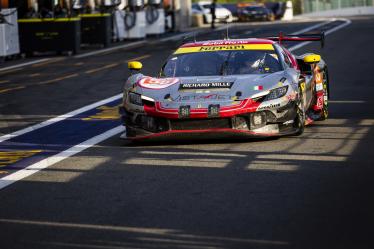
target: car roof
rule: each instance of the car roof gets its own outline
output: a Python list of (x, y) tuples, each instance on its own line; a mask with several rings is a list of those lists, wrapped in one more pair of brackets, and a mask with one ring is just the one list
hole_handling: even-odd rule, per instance
[(252, 38), (248, 38), (246, 39), (240, 39), (220, 40), (212, 40), (193, 42), (187, 43), (182, 45), (181, 47), (187, 47), (206, 46), (213, 46), (228, 45), (232, 45), (251, 44), (273, 44), (276, 42), (271, 40), (266, 39)]

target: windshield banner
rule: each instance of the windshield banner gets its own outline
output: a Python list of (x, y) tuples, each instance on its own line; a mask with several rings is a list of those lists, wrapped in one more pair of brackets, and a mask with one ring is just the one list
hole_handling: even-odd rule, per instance
[(202, 46), (186, 47), (182, 47), (176, 50), (174, 54), (192, 53), (201, 52), (213, 52), (218, 51), (239, 50), (274, 50), (274, 48), (272, 44), (242, 44), (238, 45), (233, 45), (213, 46)]

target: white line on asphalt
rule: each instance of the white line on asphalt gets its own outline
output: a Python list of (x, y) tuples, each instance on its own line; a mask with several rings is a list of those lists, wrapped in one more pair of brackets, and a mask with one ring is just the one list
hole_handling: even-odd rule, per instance
[[(122, 126), (118, 126), (106, 132), (92, 138), (80, 144), (74, 146), (54, 156), (52, 156), (9, 175), (2, 178), (0, 178), (0, 189), (2, 189), (9, 185), (25, 178), (60, 161), (72, 156), (101, 142), (107, 139), (124, 131), (126, 129)], [(81, 113), (97, 107), (104, 104), (115, 100), (121, 98), (122, 94), (119, 94), (112, 97), (92, 104), (71, 112), (43, 122), (41, 123), (7, 135), (0, 137), (0, 142), (4, 141), (11, 138), (21, 135), (57, 122)], [(350, 24), (352, 22), (347, 19), (340, 19), (346, 22), (342, 25), (340, 25), (331, 30), (331, 32), (326, 32), (327, 35), (342, 28)], [(298, 45), (294, 46), (289, 49), (291, 51), (295, 50), (310, 43), (311, 42), (305, 42)], [(312, 27), (316, 28), (314, 24)], [(299, 33), (299, 31), (294, 33)], [(302, 31), (307, 29), (303, 29)]]
[(79, 114), (95, 108), (97, 107), (113, 101), (121, 98), (123, 94), (118, 94), (116, 95), (111, 97), (92, 104), (83, 107), (68, 113), (59, 116), (45, 121), (41, 123), (19, 130), (10, 134), (5, 135), (0, 137), (0, 143), (2, 142), (10, 139), (27, 133), (33, 131), (66, 119), (75, 116)]
[(351, 24), (351, 20), (347, 19), (338, 19), (336, 20), (344, 21), (345, 23), (336, 27), (325, 32), (326, 35), (330, 34), (347, 26)]
[(41, 59), (28, 62), (24, 63), (11, 66), (2, 68), (0, 68), (0, 72), (22, 67), (34, 64), (43, 62), (51, 60), (53, 58), (43, 58), (45, 59)]
[(89, 148), (107, 139), (108, 138), (118, 134), (118, 133), (123, 132), (125, 128), (122, 126), (118, 126), (101, 134), (85, 141), (66, 150), (59, 153), (59, 154), (49, 157), (29, 166), (14, 173), (4, 177), (0, 179), (0, 189), (2, 189), (17, 181), (21, 180), (35, 173), (52, 165), (72, 156)]
[(190, 33), (184, 33), (169, 37), (164, 38), (160, 40), (160, 42), (164, 42), (172, 40), (178, 40), (184, 37), (187, 37), (193, 34), (193, 32), (188, 32)]
[(366, 103), (366, 101), (358, 100), (331, 100), (329, 101), (328, 102), (328, 103), (332, 103), (345, 104), (359, 104)]
[[(160, 42), (171, 41), (169, 40), (175, 41), (179, 40), (184, 37), (188, 37), (193, 36), (194, 33), (198, 34), (199, 33), (198, 29), (196, 32), (192, 31), (187, 33), (184, 33), (169, 37), (164, 38), (158, 41)], [(224, 25), (220, 27), (215, 29), (215, 31), (219, 31), (224, 30), (228, 28), (229, 29), (234, 25), (230, 24), (228, 25)]]
[(136, 46), (143, 45), (147, 42), (146, 40), (142, 40), (142, 41), (133, 42), (131, 43), (117, 46), (91, 52), (85, 53), (86, 54), (75, 55), (74, 58), (83, 58), (95, 55), (99, 55), (100, 54), (109, 52), (121, 49), (128, 48)]
[(325, 22), (319, 23), (316, 24), (311, 26), (295, 32), (290, 35), (297, 35), (308, 32), (312, 30), (320, 27), (332, 22), (336, 20), (337, 19), (332, 19), (330, 20)]
[[(325, 35), (328, 35), (349, 25), (350, 23), (351, 25), (351, 20), (347, 19), (333, 19), (335, 20), (344, 21), (344, 23), (332, 29), (325, 32)], [(292, 52), (298, 49), (311, 43), (312, 42), (308, 41), (296, 45), (289, 48), (288, 50)]]

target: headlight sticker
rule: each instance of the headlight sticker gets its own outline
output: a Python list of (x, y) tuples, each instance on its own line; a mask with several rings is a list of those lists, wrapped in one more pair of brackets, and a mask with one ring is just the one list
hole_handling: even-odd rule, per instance
[(162, 89), (170, 86), (175, 84), (180, 81), (179, 80), (178, 78), (158, 78), (146, 77), (139, 80), (138, 85), (145, 88), (156, 89)]

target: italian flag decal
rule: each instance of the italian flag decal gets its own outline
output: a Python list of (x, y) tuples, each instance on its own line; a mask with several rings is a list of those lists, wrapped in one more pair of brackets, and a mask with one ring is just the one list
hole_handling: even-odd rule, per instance
[(263, 90), (263, 86), (261, 85), (257, 85), (259, 86), (254, 86), (254, 90)]

